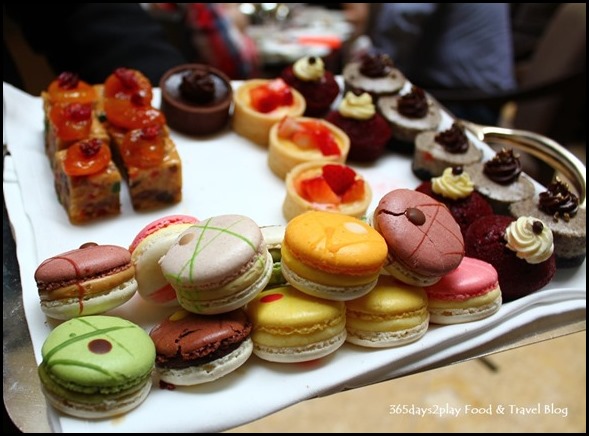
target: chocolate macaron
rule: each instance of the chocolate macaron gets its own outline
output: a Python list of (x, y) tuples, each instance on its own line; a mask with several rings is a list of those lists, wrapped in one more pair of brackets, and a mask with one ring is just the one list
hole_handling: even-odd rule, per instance
[(215, 315), (198, 315), (182, 309), (171, 315), (151, 330), (150, 335), (156, 347), (156, 371), (161, 381), (170, 385), (194, 385), (213, 381), (230, 373), (245, 363), (252, 353), (253, 345), (250, 335), (252, 329), (252, 325), (243, 309), (238, 309), (227, 313)]
[(373, 225), (378, 232), (382, 234), (388, 245), (388, 262), (384, 268), (389, 273), (405, 283), (420, 286), (429, 286), (437, 282), (444, 275), (458, 267), (465, 254), (464, 242), (460, 227), (446, 206), (426, 194), (408, 189), (395, 189), (382, 197), (373, 214)]
[(87, 243), (76, 249), (48, 258), (39, 265), (35, 272), (34, 276), (38, 289), (42, 311), (49, 317), (63, 320), (86, 315), (93, 315), (102, 313), (121, 305), (130, 299), (135, 293), (138, 287), (135, 277), (135, 269), (131, 261), (131, 254), (126, 248), (114, 245), (98, 245), (94, 243)]

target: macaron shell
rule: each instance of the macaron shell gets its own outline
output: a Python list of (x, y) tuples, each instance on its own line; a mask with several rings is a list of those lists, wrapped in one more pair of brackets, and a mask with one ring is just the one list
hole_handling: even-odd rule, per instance
[(152, 234), (155, 233), (172, 225), (179, 224), (192, 224), (198, 221), (195, 217), (187, 215), (178, 214), (174, 215), (169, 215), (155, 220), (147, 224), (137, 235), (129, 246), (129, 250), (132, 254), (140, 243), (146, 238)]
[(159, 262), (166, 279), (174, 286), (191, 287), (195, 290), (202, 290), (212, 288), (217, 288), (233, 280), (250, 267), (250, 262), (254, 259), (260, 258), (259, 262), (265, 262), (266, 255), (260, 256), (261, 251), (267, 251), (260, 229), (254, 221), (247, 217), (239, 215), (222, 215), (201, 221), (183, 232), (167, 253)]
[[(446, 207), (441, 203), (422, 193), (407, 189), (397, 189), (386, 194), (380, 201), (373, 215), (373, 222), (375, 227), (384, 237), (388, 246), (390, 257), (408, 270), (426, 277), (440, 277), (457, 267), (464, 256), (464, 241), (459, 226)], [(425, 219), (423, 223), (413, 220), (410, 212), (416, 210), (422, 212)]]
[(159, 261), (167, 252), (182, 232), (189, 228), (191, 224), (187, 223), (171, 223), (164, 227), (159, 227), (156, 231), (151, 233), (138, 243), (132, 253), (132, 260), (135, 266), (139, 295), (147, 301), (158, 304), (169, 305), (177, 304), (176, 294), (174, 290), (165, 278), (159, 265)]
[(131, 255), (129, 251), (122, 247), (114, 245), (88, 245), (83, 248), (75, 249), (58, 255), (45, 260), (37, 267), (34, 277), (38, 285), (45, 287), (53, 284), (57, 281), (59, 288), (63, 282), (71, 280), (79, 280), (109, 272), (114, 269), (128, 265), (131, 261)]
[(60, 385), (75, 391), (88, 394), (101, 393), (113, 393), (127, 389), (145, 380), (146, 375), (150, 374), (155, 362), (155, 347), (147, 332), (132, 322), (117, 317), (105, 316), (78, 317), (58, 325), (49, 335), (42, 346), (43, 367)]
[(359, 219), (345, 215), (321, 211), (309, 211), (294, 218), (287, 225), (283, 246), (283, 255), (285, 245), (295, 259), (314, 268), (328, 273), (354, 275), (372, 274), (379, 271), (385, 262), (388, 250), (386, 243), (380, 234), (367, 224)]

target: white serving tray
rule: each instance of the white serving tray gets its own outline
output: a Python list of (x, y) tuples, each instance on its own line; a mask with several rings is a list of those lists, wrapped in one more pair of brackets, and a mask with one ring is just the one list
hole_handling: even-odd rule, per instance
[[(65, 416), (48, 407), (48, 419), (54, 432), (218, 432), (250, 422), (306, 399), (330, 394), (406, 375), (466, 356), (471, 352), (481, 355), (487, 346), (509, 343), (513, 336), (533, 334), (539, 322), (548, 318), (566, 318), (573, 314), (584, 319), (586, 304), (586, 266), (585, 261), (579, 268), (558, 271), (552, 282), (543, 289), (522, 299), (506, 304), (492, 317), (476, 322), (451, 326), (432, 326), (423, 338), (415, 343), (394, 349), (372, 350), (346, 344), (331, 356), (308, 364), (274, 364), (263, 361), (254, 356), (235, 372), (213, 383), (170, 391), (160, 389), (155, 383), (146, 401), (135, 410), (114, 419), (88, 421)], [(222, 214), (234, 213), (248, 215), (261, 226), (286, 223), (280, 210), (285, 193), (284, 182), (271, 172), (267, 163), (267, 150), (235, 135), (229, 128), (217, 135), (198, 139), (171, 132), (183, 162), (183, 199), (180, 204), (154, 212), (140, 213), (133, 211), (125, 184), (122, 188), (122, 213), (117, 217), (82, 226), (73, 226), (69, 221), (55, 194), (52, 173), (43, 146), (43, 116), (41, 100), (4, 83), (3, 87), (6, 115), (4, 126), (10, 153), (5, 159), (3, 184), (5, 200), (16, 242), (22, 285), (23, 305), (37, 363), (41, 361), (40, 348), (55, 322), (47, 319), (40, 308), (33, 272), (42, 260), (89, 242), (129, 246), (137, 232), (148, 223), (164, 215), (180, 213), (193, 215), (200, 219)], [(410, 170), (411, 156), (388, 151), (384, 157), (369, 165), (351, 165), (365, 177), (373, 189), (372, 211), (384, 193), (396, 188), (415, 188), (420, 182)], [(128, 318), (148, 330), (173, 310), (151, 306), (136, 295), (132, 300), (107, 314)], [(487, 159), (494, 154), (485, 144), (471, 137), (484, 151)], [(441, 129), (449, 127), (453, 118), (444, 113)], [(155, 89), (154, 106), (159, 107), (159, 90)]]

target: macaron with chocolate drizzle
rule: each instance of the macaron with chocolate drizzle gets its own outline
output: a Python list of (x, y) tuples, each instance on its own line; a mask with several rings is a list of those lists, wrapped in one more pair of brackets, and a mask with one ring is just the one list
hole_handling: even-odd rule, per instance
[(557, 177), (545, 190), (533, 198), (511, 204), (509, 208), (511, 215), (517, 218), (521, 216), (530, 216), (541, 220), (551, 229), (554, 239), (554, 248), (557, 268), (569, 268), (581, 265), (586, 257), (586, 209), (579, 206), (579, 199), (575, 193), (571, 191), (569, 185)]
[(99, 245), (95, 243), (86, 243), (79, 248), (48, 258), (37, 267), (34, 276), (37, 285), (42, 311), (51, 318), (64, 320), (80, 316), (100, 314), (119, 306), (131, 299), (137, 290), (138, 286), (135, 276), (135, 268), (131, 261), (131, 254), (126, 248), (114, 245)]
[(531, 178), (523, 172), (521, 162), (518, 154), (513, 151), (513, 149), (504, 148), (498, 151), (492, 159), (485, 162), (480, 162), (465, 166), (465, 171), (469, 173), (475, 185), (475, 189), (489, 201), (492, 206), (495, 213), (500, 214), (509, 214), (509, 205), (517, 201), (522, 201), (530, 198), (534, 195), (535, 189)]
[(418, 286), (429, 286), (439, 281), (441, 277), (457, 267), (464, 256), (464, 242), (460, 227), (445, 205), (423, 193), (408, 189), (396, 189), (383, 196), (375, 209), (372, 219), (372, 225), (384, 238), (388, 247), (388, 258), (383, 270), (405, 283)]
[(168, 125), (173, 129), (189, 135), (209, 135), (219, 132), (227, 125), (229, 118), (229, 112), (233, 96), (230, 79), (221, 71), (211, 66), (200, 64), (185, 64), (170, 69), (163, 75), (160, 81), (160, 87), (162, 96), (161, 103), (161, 109), (166, 118)]
[(444, 170), (448, 167), (464, 166), (481, 161), (483, 156), (482, 150), (475, 146), (466, 135), (463, 125), (458, 122), (454, 122), (450, 128), (442, 131), (430, 130), (419, 133), (415, 138), (415, 146), (412, 164), (412, 170), (415, 175), (422, 180), (428, 180), (433, 177), (441, 176)]

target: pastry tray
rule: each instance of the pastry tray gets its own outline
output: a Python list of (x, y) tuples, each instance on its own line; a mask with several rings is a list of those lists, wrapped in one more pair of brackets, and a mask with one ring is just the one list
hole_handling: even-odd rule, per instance
[[(481, 355), (513, 342), (514, 338), (534, 335), (545, 320), (558, 326), (560, 320), (584, 321), (586, 306), (586, 266), (585, 261), (579, 268), (558, 271), (551, 283), (538, 292), (502, 306), (498, 313), (484, 320), (451, 326), (431, 326), (425, 336), (417, 342), (397, 348), (374, 350), (346, 344), (329, 357), (304, 364), (276, 364), (263, 361), (253, 356), (235, 372), (209, 384), (165, 390), (155, 383), (146, 401), (133, 411), (114, 419), (84, 420), (62, 415), (47, 406), (47, 419), (53, 432), (218, 432), (251, 422), (304, 400), (395, 378), (470, 357)], [(15, 238), (22, 285), (22, 301), (37, 365), (41, 359), (40, 348), (55, 323), (47, 319), (40, 308), (33, 272), (42, 260), (89, 242), (128, 246), (141, 228), (153, 220), (165, 215), (180, 213), (193, 215), (201, 219), (217, 215), (233, 213), (248, 215), (261, 226), (285, 223), (281, 210), (285, 189), (284, 182), (271, 172), (267, 163), (267, 150), (236, 135), (228, 128), (219, 134), (204, 138), (194, 138), (171, 132), (183, 162), (183, 201), (175, 206), (147, 213), (134, 212), (124, 184), (121, 191), (122, 211), (118, 217), (80, 226), (71, 225), (55, 194), (50, 167), (43, 147), (43, 117), (41, 100), (4, 83), (5, 128), (9, 152), (4, 161), (4, 196), (12, 230)], [(395, 188), (415, 188), (420, 182), (411, 171), (411, 156), (390, 151), (371, 165), (351, 165), (367, 179), (373, 190), (372, 210), (384, 194)], [(148, 330), (173, 310), (155, 307), (143, 301), (137, 293), (129, 302), (107, 314), (128, 318)], [(469, 132), (471, 139), (484, 150), (486, 160), (494, 155), (490, 148)], [(441, 128), (448, 128), (454, 120), (445, 112)], [(13, 383), (16, 389), (28, 380), (5, 380), (3, 384)], [(154, 91), (154, 106), (159, 107), (159, 89)], [(34, 367), (29, 377), (37, 377)]]

